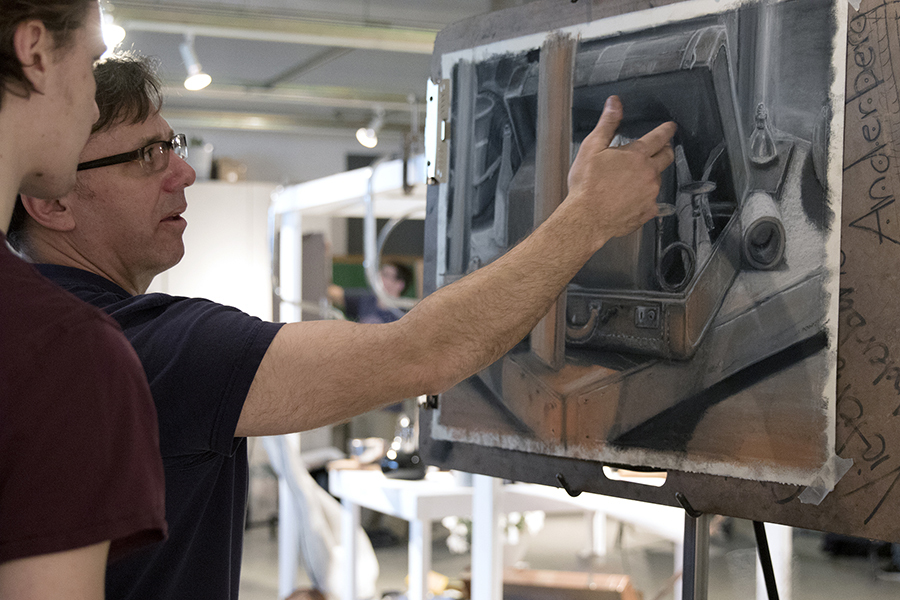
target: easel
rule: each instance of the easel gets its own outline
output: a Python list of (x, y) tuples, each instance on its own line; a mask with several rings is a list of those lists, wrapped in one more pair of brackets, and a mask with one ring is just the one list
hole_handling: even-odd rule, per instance
[(689, 503), (685, 496), (679, 492), (675, 496), (685, 511), (685, 526), (683, 552), (682, 600), (706, 600), (708, 591), (709, 559), (709, 533), (710, 515), (696, 511)]
[[(709, 535), (710, 515), (698, 512), (692, 507), (684, 495), (678, 492), (676, 498), (685, 510), (685, 527), (682, 600), (707, 600), (709, 568)], [(778, 600), (777, 586), (764, 523), (754, 520), (753, 524), (757, 545), (757, 549), (769, 600)]]
[[(900, 99), (895, 83), (900, 75), (900, 63), (891, 57), (900, 55), (900, 38), (888, 25), (900, 17), (900, 6), (878, 0), (864, 0), (861, 7), (850, 11), (847, 46), (842, 215), (830, 226), (841, 227), (841, 250), (837, 401), (833, 451), (840, 459), (853, 459), (853, 467), (833, 485), (826, 484), (813, 504), (800, 501), (803, 486), (763, 482), (670, 470), (665, 487), (653, 490), (623, 487), (603, 477), (600, 465), (591, 461), (540, 455), (461, 442), (435, 441), (429, 444), (431, 418), (422, 418), (425, 462), (516, 480), (560, 487), (556, 474), (565, 473), (570, 489), (678, 507), (675, 492), (690, 500), (693, 510), (685, 516), (684, 598), (706, 598), (708, 565), (708, 514), (724, 515), (756, 521), (764, 578), (774, 583), (762, 522), (890, 541), (900, 541), (897, 495), (900, 491), (900, 368), (897, 361), (900, 356), (900, 316), (884, 309), (896, 294), (896, 265), (900, 256), (900, 217), (898, 161), (883, 149), (896, 146), (900, 120), (892, 109)], [(585, 0), (570, 3), (536, 2), (512, 11), (501, 11), (443, 30), (437, 39), (431, 78), (441, 81), (441, 56), (485, 43), (565, 28), (606, 17), (674, 3), (668, 0), (650, 3), (643, 0)], [(426, 255), (426, 272), (432, 272), (439, 257)], [(437, 222), (426, 222), (426, 236), (437, 236)], [(440, 200), (436, 190), (429, 189), (429, 202)], [(769, 584), (769, 598), (777, 597), (774, 584)]]

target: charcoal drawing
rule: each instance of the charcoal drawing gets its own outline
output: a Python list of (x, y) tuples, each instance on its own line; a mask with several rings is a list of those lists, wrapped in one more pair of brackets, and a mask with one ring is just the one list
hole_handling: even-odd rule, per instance
[[(442, 395), (438, 410), (426, 411), (433, 438), (615, 464), (697, 472), (808, 485), (834, 454), (834, 415), (844, 66), (846, 8), (834, 0), (717, 2), (693, 0), (553, 32), (576, 40), (571, 75), (571, 156), (597, 119), (607, 95), (618, 94), (626, 110), (616, 143), (628, 143), (667, 119), (676, 121), (675, 162), (665, 173), (658, 202), (669, 205), (668, 216), (658, 217), (630, 236), (612, 240), (585, 265), (565, 292), (564, 361), (551, 365), (534, 352), (527, 339), (496, 364)], [(452, 87), (449, 179), (441, 185), (436, 239), (437, 285), (445, 285), (497, 258), (533, 229), (542, 39), (533, 35), (442, 56), (443, 74)]]

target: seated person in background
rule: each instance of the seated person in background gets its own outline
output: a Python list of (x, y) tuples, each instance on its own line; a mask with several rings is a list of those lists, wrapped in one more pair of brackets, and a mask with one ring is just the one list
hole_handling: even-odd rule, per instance
[[(398, 308), (384, 305), (374, 292), (367, 290), (346, 289), (333, 284), (328, 287), (327, 294), (332, 304), (342, 309), (348, 319), (362, 323), (388, 323), (399, 319), (406, 312)], [(397, 262), (385, 262), (379, 272), (385, 292), (392, 298), (399, 298), (406, 292), (412, 280), (412, 272), (407, 266)]]
[(95, 69), (100, 118), (83, 151), (76, 190), (54, 201), (23, 194), (15, 240), (47, 276), (80, 298), (102, 308), (119, 321), (144, 364), (157, 407), (166, 477), (166, 508), (171, 532), (167, 541), (110, 566), (106, 580), (109, 598), (218, 600), (237, 599), (248, 474), (245, 436), (272, 435), (318, 428), (409, 397), (442, 392), (501, 357), (536, 325), (582, 265), (612, 237), (626, 235), (656, 215), (661, 172), (674, 160), (670, 142), (676, 126), (668, 122), (628, 146), (608, 148), (623, 115), (619, 100), (611, 96), (595, 130), (585, 139), (571, 169), (567, 199), (532, 235), (494, 262), (427, 297), (396, 322), (374, 325), (335, 320), (274, 324), (206, 300), (145, 293), (154, 276), (177, 264), (183, 253), (185, 189), (194, 182), (194, 172), (183, 159), (184, 137), (174, 133), (160, 113), (162, 99), (152, 65), (138, 57), (118, 56), (100, 63)]
[(106, 563), (139, 546), (162, 540), (165, 535), (163, 473), (159, 452), (157, 421), (146, 379), (137, 356), (112, 319), (55, 286), (9, 250), (5, 234), (19, 192), (53, 198), (69, 193), (76, 182), (76, 162), (98, 114), (92, 65), (105, 50), (101, 35), (99, 6), (96, 0), (42, 1), (0, 0), (0, 307), (0, 598), (6, 600), (103, 599)]

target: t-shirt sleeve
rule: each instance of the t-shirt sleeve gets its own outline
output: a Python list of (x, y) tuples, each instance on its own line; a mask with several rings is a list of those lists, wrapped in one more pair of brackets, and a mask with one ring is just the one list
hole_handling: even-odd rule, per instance
[(166, 538), (164, 483), (156, 415), (141, 365), (130, 345), (112, 323), (98, 316), (61, 331), (38, 359), (37, 369), (13, 375), (15, 397), (4, 403), (0, 436), (0, 484), (0, 561), (71, 549), (111, 540), (110, 561), (137, 547)]
[(360, 311), (360, 302), (364, 295), (365, 291), (357, 289), (350, 289), (345, 290), (344, 305), (344, 310), (345, 314), (349, 320), (358, 320)]
[(259, 366), (269, 346), (282, 324), (266, 322), (233, 308), (202, 299), (173, 298), (162, 313), (147, 321), (147, 326), (122, 324), (125, 331), (143, 362), (161, 421), (167, 425), (163, 430), (163, 448), (182, 457), (198, 455), (209, 451), (231, 456), (239, 442), (234, 435), (243, 405)]

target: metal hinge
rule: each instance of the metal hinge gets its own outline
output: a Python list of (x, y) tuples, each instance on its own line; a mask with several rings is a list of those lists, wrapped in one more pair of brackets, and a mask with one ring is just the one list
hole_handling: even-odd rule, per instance
[(447, 183), (449, 160), (448, 142), (450, 135), (449, 123), (450, 105), (450, 79), (444, 79), (438, 85), (428, 80), (427, 93), (425, 135), (425, 144), (427, 175), (428, 184)]

